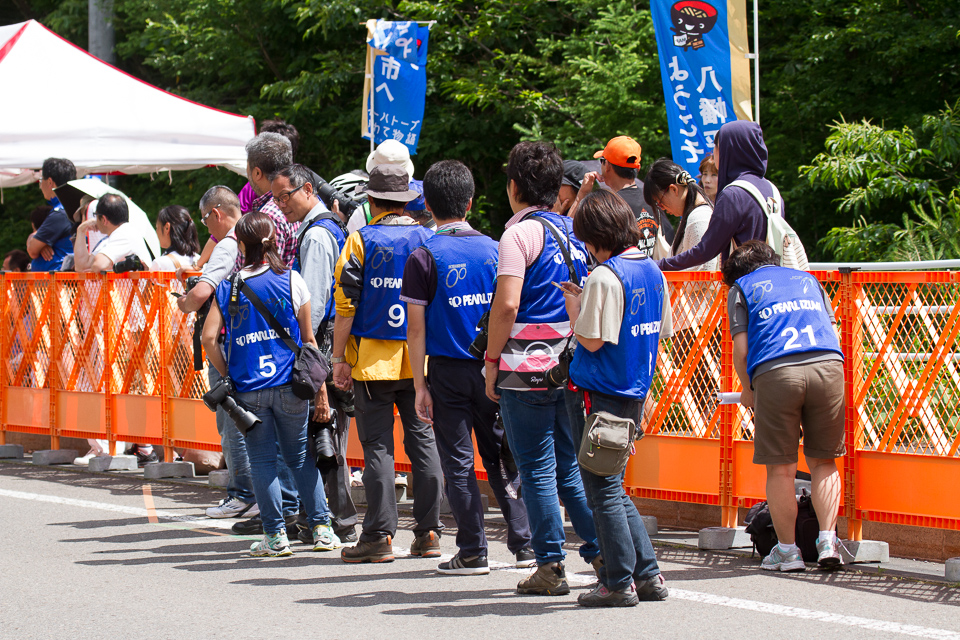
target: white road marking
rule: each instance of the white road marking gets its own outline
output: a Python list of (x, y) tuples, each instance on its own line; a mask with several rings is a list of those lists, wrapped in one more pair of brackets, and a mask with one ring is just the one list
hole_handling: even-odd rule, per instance
[(675, 588), (668, 585), (670, 598), (692, 601), (782, 616), (867, 629), (871, 630), (939, 640), (960, 640), (960, 633), (951, 631), (846, 615), (735, 598)]
[[(0, 489), (0, 497), (5, 497), (72, 506), (126, 514), (146, 518), (150, 515), (147, 509), (143, 507), (132, 507), (100, 502), (43, 494), (32, 493)], [(181, 515), (162, 510), (156, 510), (155, 513), (158, 518), (171, 521), (184, 522), (199, 527), (208, 527), (224, 529), (230, 529), (233, 523), (230, 518), (226, 521), (199, 516)]]
[[(668, 585), (671, 598), (813, 621), (855, 627), (877, 631), (938, 640), (960, 640), (960, 633), (952, 631), (814, 610), (767, 603), (675, 588)], [(94, 509), (148, 518), (148, 509), (57, 496), (0, 489), (0, 497), (5, 497)], [(203, 517), (179, 515), (157, 509), (156, 516), (166, 520), (189, 523), (196, 526), (230, 529), (232, 523)], [(494, 570), (522, 573), (529, 573), (531, 569), (518, 569), (509, 563), (491, 562), (489, 567)], [(568, 573), (568, 583), (588, 584), (595, 581), (592, 576)], [(395, 556), (408, 556), (409, 551), (394, 547)], [(453, 556), (444, 554), (440, 559), (445, 560)]]

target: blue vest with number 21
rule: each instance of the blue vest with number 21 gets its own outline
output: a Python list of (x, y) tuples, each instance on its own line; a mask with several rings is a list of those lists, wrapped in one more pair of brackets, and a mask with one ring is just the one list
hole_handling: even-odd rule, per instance
[(829, 351), (842, 355), (840, 345), (826, 309), (818, 280), (806, 272), (771, 265), (762, 267), (735, 281), (741, 291), (748, 311), (748, 373), (751, 378), (758, 365), (786, 356), (817, 351)]

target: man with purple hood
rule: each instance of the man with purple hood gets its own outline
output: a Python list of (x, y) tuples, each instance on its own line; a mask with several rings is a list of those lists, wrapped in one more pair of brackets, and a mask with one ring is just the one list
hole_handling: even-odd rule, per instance
[(715, 138), (714, 158), (718, 164), (718, 195), (708, 228), (698, 244), (688, 251), (658, 261), (658, 265), (662, 271), (678, 271), (703, 264), (720, 254), (723, 263), (729, 256), (731, 238), (739, 245), (754, 239), (765, 241), (767, 232), (766, 214), (756, 199), (743, 188), (724, 188), (736, 180), (744, 180), (754, 185), (765, 198), (774, 197), (773, 184), (764, 178), (767, 167), (768, 154), (759, 125), (749, 121), (740, 120), (728, 123), (722, 126)]

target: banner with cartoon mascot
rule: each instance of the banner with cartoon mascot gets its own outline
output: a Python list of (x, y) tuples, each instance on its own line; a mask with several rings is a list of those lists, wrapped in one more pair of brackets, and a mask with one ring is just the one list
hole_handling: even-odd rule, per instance
[(725, 122), (740, 119), (751, 120), (750, 78), (749, 71), (745, 0), (651, 0), (651, 8), (656, 36), (674, 161), (681, 165), (693, 176), (698, 175), (700, 161), (713, 151), (715, 134)]

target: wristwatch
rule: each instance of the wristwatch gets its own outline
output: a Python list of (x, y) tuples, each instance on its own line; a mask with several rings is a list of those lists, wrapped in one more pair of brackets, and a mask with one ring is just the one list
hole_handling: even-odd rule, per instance
[(345, 356), (343, 357), (331, 357), (330, 361), (332, 365), (333, 364), (337, 364), (346, 362), (346, 360)]

